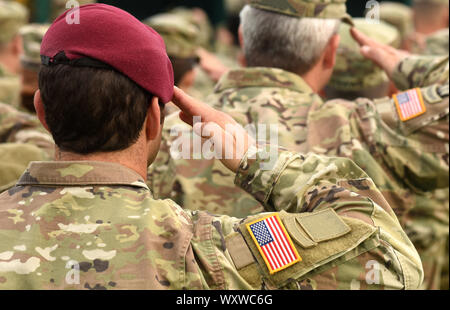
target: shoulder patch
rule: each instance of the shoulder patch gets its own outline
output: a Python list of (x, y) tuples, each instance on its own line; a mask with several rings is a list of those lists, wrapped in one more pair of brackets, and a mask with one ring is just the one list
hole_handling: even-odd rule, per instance
[(417, 88), (393, 96), (396, 106), (399, 117), (403, 122), (413, 119), (425, 113), (426, 111), (426, 107), (424, 103), (421, 91), (419, 88)]
[(257, 220), (246, 225), (248, 231), (266, 264), (271, 275), (278, 272), (302, 260), (297, 251), (278, 214), (273, 214)]

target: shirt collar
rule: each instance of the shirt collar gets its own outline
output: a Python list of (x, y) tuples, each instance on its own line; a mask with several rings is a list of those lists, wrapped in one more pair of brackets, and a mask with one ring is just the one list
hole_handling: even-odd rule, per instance
[(281, 69), (260, 67), (251, 67), (249, 68), (243, 68), (229, 71), (228, 73), (223, 76), (216, 86), (215, 91), (217, 93), (221, 92), (227, 89), (235, 88), (256, 87), (269, 87), (284, 88), (303, 93), (313, 93), (313, 91), (309, 85), (298, 75)]
[(142, 177), (136, 172), (126, 167), (119, 164), (113, 163), (90, 161), (76, 161), (58, 162), (31, 162), (26, 170), (17, 183), (18, 186), (36, 185), (59, 186), (101, 185), (123, 185), (149, 189)]

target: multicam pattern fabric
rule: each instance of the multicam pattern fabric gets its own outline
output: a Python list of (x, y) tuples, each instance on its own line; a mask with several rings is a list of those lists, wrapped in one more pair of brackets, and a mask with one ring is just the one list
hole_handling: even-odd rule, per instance
[[(449, 136), (448, 127), (449, 117), (448, 96), (448, 78), (449, 74), (448, 57), (433, 58), (429, 57), (413, 57), (403, 62), (394, 76), (397, 82), (397, 87), (403, 90), (413, 86), (417, 83), (424, 84), (436, 83), (443, 85), (440, 89), (446, 91), (447, 95), (443, 100), (439, 97), (439, 88), (435, 85), (424, 89), (423, 94), (429, 104), (427, 105), (428, 113), (422, 117), (417, 118), (407, 122), (401, 122), (398, 118), (397, 114), (392, 108), (391, 100), (378, 100), (376, 104), (378, 111), (385, 122), (391, 128), (402, 134), (406, 134), (412, 139), (419, 142), (418, 149), (432, 152), (435, 149), (444, 156), (444, 161), (448, 163), (448, 142)], [(422, 260), (425, 272), (424, 289), (439, 289), (442, 279), (440, 275), (442, 269), (448, 268), (448, 259), (446, 259), (446, 243), (449, 233), (449, 219), (448, 200), (449, 192), (448, 187), (427, 192), (420, 192), (412, 196), (411, 209), (403, 221), (405, 230), (418, 250)], [(427, 70), (427, 63), (432, 65), (435, 70)]]
[(450, 29), (446, 28), (429, 35), (425, 37), (425, 42), (423, 43), (415, 41), (412, 42), (412, 51), (414, 54), (427, 55), (442, 55), (444, 56), (449, 54), (449, 30)]
[(13, 186), (31, 161), (50, 160), (54, 154), (54, 143), (50, 134), (46, 131), (35, 117), (28, 114), (17, 111), (12, 107), (0, 102), (0, 193)]
[[(424, 193), (440, 188), (445, 191), (448, 185), (448, 98), (434, 97), (438, 84), (426, 89), (428, 112), (407, 123), (381, 120), (382, 116), (396, 114), (392, 110), (384, 114), (378, 111), (380, 102), (375, 103), (366, 99), (359, 99), (354, 102), (339, 100), (324, 103), (299, 76), (278, 69), (262, 68), (249, 68), (240, 70), (233, 70), (220, 81), (216, 88), (216, 93), (207, 102), (215, 102), (219, 108), (232, 116), (241, 124), (278, 124), (278, 140), (280, 145), (303, 153), (310, 152), (351, 158), (371, 176), (404, 225), (410, 221), (409, 217), (424, 217), (427, 221), (434, 222), (435, 240), (443, 239), (448, 233), (446, 206), (431, 199), (432, 195)], [(413, 57), (402, 62), (395, 74), (398, 88), (418, 86), (444, 82), (448, 77), (448, 58), (435, 59), (433, 58)], [(202, 184), (201, 176), (210, 176), (211, 164), (196, 172), (181, 186), (176, 187), (175, 192), (182, 192), (188, 187), (191, 194), (206, 201), (212, 200), (207, 193), (194, 184)], [(234, 179), (232, 174), (220, 173), (222, 181)], [(415, 240), (429, 237), (411, 230), (410, 236), (416, 234)], [(437, 208), (441, 211), (423, 213), (418, 211), (424, 209), (433, 210)], [(233, 212), (227, 205), (223, 205), (223, 212)], [(393, 108), (393, 101), (387, 97), (387, 104)], [(232, 204), (236, 210), (239, 203), (236, 199)], [(436, 245), (425, 242), (431, 249)]]
[(29, 13), (26, 7), (19, 3), (14, 1), (10, 1), (0, 0), (0, 44), (5, 44), (9, 42), (18, 34), (20, 27), (24, 25), (27, 22)]
[[(155, 200), (140, 175), (118, 164), (95, 162), (52, 162), (32, 163), (14, 188), (0, 196), (0, 289), (260, 289), (264, 288), (315, 289), (415, 289), (420, 285), (423, 275), (418, 254), (402, 230), (393, 212), (369, 178), (351, 160), (310, 155), (306, 156), (290, 152), (280, 152), (276, 165), (281, 168), (273, 171), (261, 171), (260, 151), (251, 150), (259, 155), (253, 160), (244, 157), (236, 177), (236, 183), (261, 201), (268, 210), (285, 211), (298, 213), (311, 212), (332, 208), (346, 221), (371, 232), (357, 242), (346, 244), (345, 238), (334, 240), (341, 250), (332, 258), (318, 263), (313, 273), (298, 263), (292, 267), (289, 281), (282, 280), (283, 275), (266, 276), (259, 268), (250, 271), (236, 268), (226, 242), (230, 236), (236, 236), (241, 224), (254, 218), (243, 219), (211, 215), (203, 211), (186, 211), (170, 200)], [(325, 249), (319, 245), (308, 252), (320, 257)]]
[(433, 56), (410, 56), (401, 62), (395, 71), (392, 78), (399, 90), (404, 90), (422, 86), (428, 86), (434, 84), (443, 84), (448, 82), (449, 70), (449, 60), (448, 55), (439, 57)]
[(51, 160), (47, 153), (32, 144), (20, 143), (0, 143), (0, 193), (14, 186), (31, 161), (42, 161)]
[(32, 144), (43, 150), (51, 157), (53, 157), (54, 151), (54, 142), (52, 136), (45, 130), (36, 117), (26, 113), (20, 112), (12, 107), (0, 102), (0, 143), (23, 143)]
[(44, 36), (50, 25), (46, 24), (28, 24), (20, 29), (20, 35), (22, 36), (23, 44), (24, 51), (21, 57), (21, 62), (23, 66), (34, 71), (38, 72), (41, 63), (40, 52), (40, 48), (42, 40)]

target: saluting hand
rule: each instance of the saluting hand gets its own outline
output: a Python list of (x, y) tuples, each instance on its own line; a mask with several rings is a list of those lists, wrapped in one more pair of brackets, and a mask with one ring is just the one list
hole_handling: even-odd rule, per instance
[(395, 69), (401, 61), (409, 55), (409, 53), (405, 51), (396, 49), (388, 45), (380, 43), (375, 40), (368, 37), (359, 31), (355, 28), (351, 28), (351, 33), (353, 37), (358, 43), (361, 47), (360, 51), (363, 56), (368, 59), (371, 60), (383, 69), (391, 79), (393, 73)]
[[(198, 135), (214, 144), (214, 148), (220, 157), (223, 164), (233, 172), (237, 172), (241, 161), (250, 146), (256, 144), (252, 137), (248, 135), (244, 128), (237, 123), (232, 117), (188, 95), (180, 89), (175, 87), (174, 92), (174, 96), (172, 100), (181, 110), (179, 116), (181, 120), (193, 127), (194, 132)], [(201, 121), (194, 123), (194, 117), (199, 117)]]

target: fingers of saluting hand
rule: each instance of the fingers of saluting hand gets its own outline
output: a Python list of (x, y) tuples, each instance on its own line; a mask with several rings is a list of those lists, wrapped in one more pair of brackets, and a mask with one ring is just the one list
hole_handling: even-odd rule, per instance
[(226, 114), (215, 109), (201, 101), (194, 98), (188, 95), (179, 88), (175, 87), (174, 90), (174, 95), (172, 101), (181, 109), (180, 116), (181, 120), (193, 126), (194, 117), (199, 117), (201, 121), (207, 123), (212, 122), (217, 124), (224, 129), (227, 124), (237, 124), (232, 117)]

